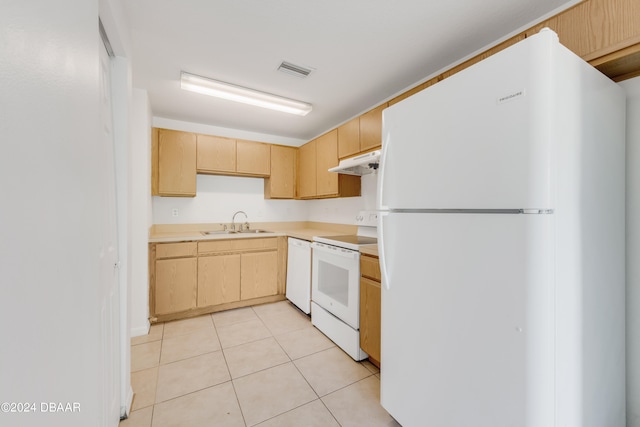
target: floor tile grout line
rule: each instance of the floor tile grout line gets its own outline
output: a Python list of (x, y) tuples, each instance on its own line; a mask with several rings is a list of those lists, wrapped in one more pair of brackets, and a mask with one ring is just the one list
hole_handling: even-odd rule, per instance
[(297, 361), (304, 358), (329, 350), (337, 346), (336, 344), (332, 342), (333, 344), (332, 346), (327, 348), (315, 351), (311, 352), (313, 353), (306, 354), (302, 356), (298, 357), (294, 359), (290, 359), (293, 361)]
[(348, 387), (352, 386), (369, 378), (375, 374), (370, 374), (370, 375), (366, 377), (356, 381), (350, 384), (333, 391), (319, 398), (322, 403), (336, 421), (340, 427), (342, 425), (339, 421), (336, 416), (326, 404), (323, 399), (324, 398), (329, 396)]
[[(164, 364), (160, 364), (160, 362), (164, 340), (164, 337), (163, 337), (158, 365), (158, 371), (156, 379), (156, 386), (154, 402), (154, 411), (156, 405), (166, 402), (204, 390), (224, 383), (228, 381), (226, 381), (196, 390), (191, 391), (182, 395), (178, 396), (159, 402), (156, 401), (158, 392), (159, 382), (160, 366), (168, 366), (176, 363), (181, 362), (199, 357), (220, 351), (224, 359), (224, 354), (221, 347), (217, 350), (196, 355)], [(210, 317), (214, 331), (216, 334), (216, 339), (218, 340), (218, 344), (220, 344), (219, 339), (215, 325)], [(225, 364), (227, 367), (227, 371), (229, 374), (229, 381), (231, 381), (231, 375), (229, 371), (228, 366), (225, 358)], [(190, 333), (176, 336), (176, 337), (180, 336), (189, 335), (194, 332)], [(204, 328), (198, 328), (195, 330), (204, 329), (208, 329), (209, 327)], [(173, 337), (168, 337), (168, 339), (175, 338)], [(163, 335), (164, 333), (164, 327), (163, 329)]]
[(367, 376), (353, 382), (349, 384), (343, 386), (320, 397), (320, 399), (321, 399), (337, 392), (354, 385), (360, 382), (368, 379), (376, 375), (372, 374), (371, 374)]
[(335, 415), (326, 404), (321, 397), (319, 399), (322, 404), (327, 410), (331, 415), (338, 425), (338, 426), (342, 427), (342, 425)]
[[(218, 336), (217, 338), (217, 331), (216, 334), (216, 339), (220, 347), (216, 350), (210, 351), (206, 351), (203, 353), (198, 354), (179, 359), (165, 363), (162, 363), (162, 346), (164, 346), (164, 341), (161, 347), (160, 359), (159, 362), (158, 366), (163, 366), (167, 365), (181, 361), (190, 359), (201, 356), (207, 354), (214, 353), (217, 351), (221, 351), (222, 347), (220, 341)], [(181, 335), (180, 337), (186, 336), (186, 335), (190, 335), (192, 334), (187, 334), (185, 335)], [(173, 338), (174, 337), (170, 337), (169, 339)], [(214, 330), (215, 332), (215, 327)]]
[(164, 338), (165, 328), (163, 325), (163, 339), (161, 340), (159, 357), (158, 358), (158, 363), (156, 375), (156, 384), (154, 394), (154, 413), (155, 411), (155, 406), (157, 398), (159, 384), (160, 370), (160, 362), (162, 354), (162, 349), (164, 342)]
[[(213, 313), (208, 314), (210, 320), (215, 332), (217, 341), (219, 345), (219, 349), (162, 364), (160, 362), (165, 344), (164, 337), (166, 330), (163, 322), (162, 338), (156, 340), (143, 343), (131, 344), (131, 347), (143, 344), (148, 344), (160, 341), (160, 352), (157, 365), (145, 369), (157, 369), (155, 391), (157, 396), (159, 385), (159, 378), (160, 368), (168, 365), (221, 351), (229, 376), (229, 380), (186, 393), (160, 402), (155, 402), (151, 405), (136, 409), (136, 411), (151, 407), (151, 420), (152, 424), (155, 417), (155, 410), (157, 405), (161, 404), (230, 382), (235, 395), (236, 401), (245, 426), (246, 427), (247, 423), (239, 398), (235, 385), (235, 381), (250, 375), (290, 363), (292, 363), (297, 371), (312, 390), (316, 398), (267, 419), (260, 421), (260, 424), (314, 402), (316, 400), (320, 400), (322, 404), (329, 412), (337, 425), (342, 426), (334, 414), (325, 403), (323, 399), (331, 395), (368, 379), (374, 375), (379, 381), (380, 371), (374, 372), (378, 368), (371, 364), (371, 368), (362, 361), (356, 362), (366, 369), (368, 375), (356, 381), (345, 385), (322, 396), (313, 388), (305, 376), (300, 370), (295, 362), (306, 357), (312, 356), (336, 347), (335, 343), (331, 342), (331, 347), (315, 351), (309, 354), (294, 359), (284, 348), (277, 337), (281, 336), (304, 329), (302, 328), (280, 333), (277, 335), (273, 333), (272, 329), (268, 327), (264, 319), (254, 310), (254, 306), (251, 306), (253, 313), (265, 327), (269, 333), (269, 336), (264, 337), (226, 348), (222, 348), (222, 343), (218, 331), (218, 327), (213, 319)], [(286, 356), (287, 361), (247, 374), (234, 378), (232, 377), (225, 351), (244, 345), (266, 340), (272, 337)], [(175, 336), (176, 337), (194, 334), (205, 327), (194, 330), (184, 334), (180, 334)], [(272, 313), (276, 316), (287, 312), (286, 310), (279, 313)], [(238, 322), (231, 323), (236, 324), (248, 322), (249, 320)], [(169, 340), (174, 337), (168, 337)], [(134, 372), (140, 372), (142, 369)]]
[[(302, 404), (276, 415), (261, 421), (254, 425), (259, 425), (273, 419), (298, 409), (302, 407), (312, 403), (316, 401), (320, 401), (324, 404), (321, 400), (322, 399), (318, 397), (318, 398)], [(341, 425), (339, 422), (337, 424)], [(331, 414), (332, 416), (333, 418), (333, 414)]]
[(199, 389), (193, 390), (192, 390), (181, 395), (172, 397), (163, 401), (154, 403), (153, 405), (154, 407), (158, 405), (167, 403), (184, 397), (189, 396), (196, 393), (228, 383), (233, 381), (230, 379), (222, 382), (204, 387)]
[(151, 414), (151, 422), (149, 427), (152, 427), (153, 425), (153, 421), (155, 414), (155, 405), (156, 404), (152, 405)]
[(215, 321), (214, 320), (214, 325), (217, 327), (223, 327), (232, 326), (244, 323), (246, 323), (257, 320), (261, 320), (256, 314), (256, 319), (250, 319), (238, 321), (226, 324), (220, 325), (215, 325)]
[(222, 344), (220, 340), (217, 328), (213, 320), (213, 316), (211, 316), (211, 319), (214, 324), (214, 329), (215, 327), (217, 337), (220, 344), (223, 357), (224, 361), (225, 361), (225, 365), (229, 374), (230, 380), (231, 385), (234, 392), (235, 398), (245, 427), (247, 426), (245, 415), (240, 402), (234, 382), (234, 378), (232, 377), (231, 372), (224, 349), (222, 349)]
[(194, 334), (204, 330), (212, 328), (208, 326), (205, 327), (199, 327), (184, 333), (182, 333), (168, 337), (163, 337), (162, 341), (163, 340), (168, 339), (173, 339), (182, 337)]
[(212, 351), (208, 351), (200, 354), (194, 355), (180, 359), (166, 363), (160, 364), (160, 363), (156, 366), (159, 367), (166, 366), (185, 361), (199, 357), (210, 354), (218, 352), (223, 350), (221, 347), (220, 349)]
[[(308, 404), (316, 400), (321, 400), (319, 395), (309, 382), (307, 378), (303, 374), (295, 363), (291, 357), (282, 346), (281, 344), (268, 326), (265, 323), (265, 327), (271, 332), (271, 336), (282, 350), (289, 360), (289, 361), (284, 363), (267, 368), (263, 369), (262, 371), (278, 366), (281, 366), (287, 363), (289, 363), (293, 366), (303, 379), (317, 398), (291, 409), (261, 421), (259, 424), (287, 413), (292, 411), (298, 408)], [(329, 411), (334, 419), (336, 417)], [(260, 318), (263, 323), (265, 322)]]
[(232, 376), (232, 380), (237, 380), (245, 378), (248, 376), (262, 372), (263, 372), (270, 369), (282, 366), (289, 363), (293, 362), (289, 360), (289, 361), (278, 363), (275, 365), (260, 369), (256, 371), (246, 374), (233, 378)]
[(320, 397), (318, 393), (305, 376), (301, 371), (297, 365), (292, 360), (291, 364), (295, 367), (298, 372), (308, 385), (310, 388), (319, 399)]
[(253, 339), (252, 339), (249, 341), (227, 347), (221, 347), (222, 350), (226, 350), (234, 348), (247, 344), (255, 343), (256, 342), (270, 338), (276, 338), (272, 335), (264, 337)]

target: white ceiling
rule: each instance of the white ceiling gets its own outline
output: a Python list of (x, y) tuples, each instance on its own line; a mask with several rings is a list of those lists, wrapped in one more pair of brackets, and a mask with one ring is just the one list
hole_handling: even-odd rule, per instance
[[(436, 72), (528, 25), (579, 1), (570, 0), (273, 0), (128, 0), (123, 2), (128, 16), (133, 42), (133, 86), (148, 90), (153, 116), (309, 140), (388, 99)], [(303, 118), (180, 90), (180, 70), (314, 104), (313, 111)], [(282, 60), (316, 69), (309, 77), (303, 79), (276, 71)]]

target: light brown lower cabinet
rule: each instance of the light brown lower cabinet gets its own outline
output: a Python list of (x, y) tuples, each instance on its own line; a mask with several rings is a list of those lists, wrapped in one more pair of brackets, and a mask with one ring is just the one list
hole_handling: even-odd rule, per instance
[(380, 350), (381, 346), (381, 278), (378, 258), (362, 255), (361, 258), (360, 299), (360, 346), (369, 356), (371, 362), (379, 367), (381, 360)]
[(268, 238), (227, 239), (192, 242), (150, 244), (150, 320), (154, 322), (171, 320), (255, 304), (284, 300), (286, 273), (286, 237), (279, 236)]
[(262, 252), (242, 254), (241, 258), (240, 287), (240, 294), (241, 300), (244, 300), (277, 294), (278, 288), (277, 284), (278, 274), (278, 259), (276, 250), (269, 252)]
[(226, 255), (203, 256), (198, 258), (198, 290), (197, 307), (203, 307), (233, 302), (240, 300), (240, 278), (241, 254), (230, 254)]
[(155, 270), (156, 284), (155, 312), (158, 314), (164, 314), (186, 310), (196, 307), (197, 279), (197, 258), (192, 258), (166, 259), (156, 261), (156, 266)]

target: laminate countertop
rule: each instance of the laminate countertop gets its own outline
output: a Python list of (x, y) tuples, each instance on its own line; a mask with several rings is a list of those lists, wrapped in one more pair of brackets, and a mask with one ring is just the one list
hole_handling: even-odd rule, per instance
[(190, 241), (259, 238), (283, 236), (292, 237), (312, 241), (314, 236), (330, 236), (346, 234), (355, 234), (358, 227), (354, 225), (312, 222), (273, 222), (271, 223), (250, 223), (250, 229), (257, 229), (270, 231), (266, 233), (203, 234), (203, 232), (223, 229), (221, 224), (165, 224), (152, 226), (149, 235), (149, 243), (161, 243)]

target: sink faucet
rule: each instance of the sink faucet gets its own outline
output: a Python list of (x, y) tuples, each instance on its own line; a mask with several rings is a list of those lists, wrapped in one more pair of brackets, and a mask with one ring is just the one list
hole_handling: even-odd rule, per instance
[[(245, 217), (245, 221), (248, 220), (247, 214), (243, 211), (238, 211), (233, 214), (231, 226), (231, 230), (235, 231), (235, 219), (237, 214), (242, 213)], [(240, 232), (242, 229), (242, 224), (240, 224)]]

